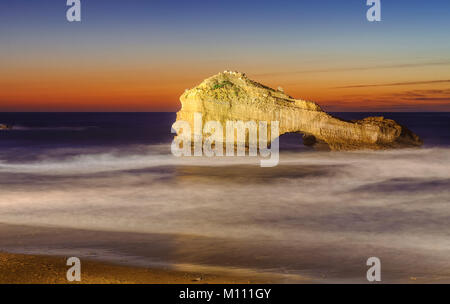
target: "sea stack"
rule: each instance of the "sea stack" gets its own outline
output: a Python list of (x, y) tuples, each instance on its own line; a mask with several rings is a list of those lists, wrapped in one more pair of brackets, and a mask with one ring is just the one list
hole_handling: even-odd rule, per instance
[(225, 121), (265, 121), (269, 123), (273, 121), (279, 121), (279, 134), (292, 133), (303, 133), (303, 144), (315, 147), (325, 147), (331, 150), (386, 149), (394, 148), (417, 147), (423, 144), (422, 140), (410, 130), (390, 119), (382, 117), (368, 117), (364, 119), (355, 121), (347, 121), (334, 117), (323, 111), (319, 105), (314, 102), (294, 98), (288, 95), (281, 89), (276, 90), (249, 79), (244, 73), (228, 71), (224, 71), (205, 80), (197, 86), (184, 92), (180, 98), (182, 106), (175, 119), (186, 121), (191, 125), (191, 130), (194, 130), (194, 113), (201, 113), (204, 121), (219, 121), (225, 130)]

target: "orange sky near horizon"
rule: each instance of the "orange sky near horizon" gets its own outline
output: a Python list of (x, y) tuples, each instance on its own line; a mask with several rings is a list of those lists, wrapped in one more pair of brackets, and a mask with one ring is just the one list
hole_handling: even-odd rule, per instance
[[(200, 83), (203, 79), (227, 68), (213, 66), (201, 68), (191, 71), (187, 65), (169, 70), (160, 66), (110, 68), (93, 64), (82, 68), (67, 68), (42, 66), (36, 65), (31, 68), (22, 68), (10, 63), (0, 76), (0, 108), (4, 111), (20, 111), (24, 109), (32, 111), (176, 111), (180, 108), (179, 97), (186, 88), (191, 88)], [(252, 79), (274, 88), (283, 87), (286, 93), (296, 98), (316, 101), (327, 111), (450, 111), (450, 82), (448, 74), (449, 62), (438, 65), (431, 65), (390, 67), (336, 68), (323, 69), (319, 67), (309, 66), (298, 71), (287, 68), (281, 72), (266, 72), (254, 67), (237, 68), (236, 70), (243, 71)]]

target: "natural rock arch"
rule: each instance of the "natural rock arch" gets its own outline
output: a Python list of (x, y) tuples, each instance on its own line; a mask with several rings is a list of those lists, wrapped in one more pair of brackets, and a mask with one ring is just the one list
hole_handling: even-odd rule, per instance
[(247, 78), (244, 73), (225, 71), (203, 81), (200, 85), (184, 92), (180, 98), (183, 107), (177, 114), (177, 120), (188, 121), (194, 131), (194, 113), (201, 113), (204, 121), (212, 120), (221, 122), (225, 129), (225, 122), (230, 120), (253, 121), (279, 122), (279, 135), (292, 132), (305, 134), (306, 142), (313, 146), (322, 146), (326, 145), (332, 150), (378, 149), (422, 146), (422, 140), (414, 133), (392, 120), (381, 117), (370, 117), (355, 121), (347, 121), (336, 118), (323, 111), (318, 104), (308, 101), (295, 99), (287, 95), (281, 90), (275, 90)]

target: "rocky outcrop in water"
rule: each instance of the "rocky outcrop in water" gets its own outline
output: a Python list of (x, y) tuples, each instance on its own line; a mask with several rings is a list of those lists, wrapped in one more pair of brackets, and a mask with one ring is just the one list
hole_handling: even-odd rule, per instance
[(281, 88), (275, 90), (249, 79), (244, 73), (226, 71), (206, 79), (196, 87), (185, 91), (180, 98), (182, 108), (177, 114), (177, 120), (188, 121), (191, 126), (191, 130), (194, 130), (194, 113), (201, 113), (204, 121), (218, 121), (222, 123), (225, 130), (225, 121), (268, 121), (279, 121), (279, 131), (280, 135), (287, 133), (302, 133), (304, 145), (326, 147), (332, 150), (381, 149), (393, 148), (414, 147), (422, 145), (422, 140), (415, 134), (405, 127), (397, 123), (393, 120), (382, 117), (368, 117), (364, 119), (355, 121), (347, 121), (334, 117), (323, 111), (319, 105), (314, 102), (296, 99), (285, 94)]
[(12, 125), (2, 124), (0, 124), (0, 130), (10, 130), (12, 129)]

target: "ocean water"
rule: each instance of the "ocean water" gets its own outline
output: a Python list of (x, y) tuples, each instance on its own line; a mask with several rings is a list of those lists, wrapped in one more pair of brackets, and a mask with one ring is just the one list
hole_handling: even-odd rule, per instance
[(394, 119), (419, 135), (426, 142), (422, 148), (385, 151), (319, 152), (303, 146), (299, 135), (285, 135), (280, 138), (281, 153), (279, 166), (261, 169), (258, 158), (176, 158), (170, 154), (171, 125), (175, 119), (175, 113), (0, 113), (0, 123), (14, 123), (14, 130), (0, 132), (0, 231), (0, 251), (81, 256), (149, 266), (161, 265), (197, 269), (203, 267), (226, 271), (241, 271), (282, 275), (287, 283), (305, 278), (327, 282), (365, 282), (366, 260), (374, 255), (382, 260), (383, 280), (389, 282), (411, 281), (450, 282), (450, 113), (333, 113), (343, 119), (358, 119), (366, 116), (379, 115)]

